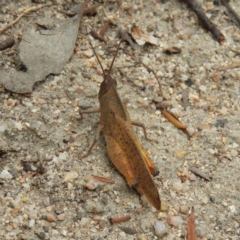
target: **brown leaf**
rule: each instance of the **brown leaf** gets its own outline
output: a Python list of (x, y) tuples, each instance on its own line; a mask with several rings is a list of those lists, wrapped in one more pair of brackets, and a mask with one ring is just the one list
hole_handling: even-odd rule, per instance
[(197, 240), (197, 238), (195, 234), (195, 224), (194, 219), (195, 221), (194, 212), (194, 207), (192, 207), (192, 209), (191, 213), (189, 217), (187, 229), (187, 240)]
[(146, 42), (154, 45), (157, 45), (158, 41), (158, 39), (156, 37), (152, 36), (150, 36), (144, 33), (138, 28), (133, 28), (132, 31), (132, 36), (134, 39), (140, 46), (145, 44)]
[(187, 130), (187, 127), (181, 123), (179, 119), (175, 116), (174, 115), (169, 113), (169, 112), (162, 110), (161, 111), (161, 112), (168, 120), (170, 122), (176, 127), (180, 129), (187, 135), (190, 137), (191, 137), (191, 136)]
[(94, 178), (100, 181), (110, 183), (115, 183), (115, 181), (113, 179), (100, 176), (92, 175)]
[(175, 116), (166, 111), (163, 110), (161, 111), (162, 113), (168, 120), (170, 122), (176, 127), (180, 129), (186, 129), (186, 126), (181, 123)]

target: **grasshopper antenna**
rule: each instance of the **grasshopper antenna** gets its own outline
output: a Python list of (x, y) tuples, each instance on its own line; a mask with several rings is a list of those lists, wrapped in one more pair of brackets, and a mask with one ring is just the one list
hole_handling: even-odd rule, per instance
[(96, 52), (92, 44), (91, 45), (91, 41), (89, 41), (89, 43), (94, 53), (94, 54), (96, 57), (98, 61), (98, 63), (99, 63), (103, 73), (104, 77), (105, 80), (105, 75), (106, 77), (105, 72), (102, 65)]
[(127, 33), (127, 31), (125, 31), (122, 35), (121, 39), (119, 43), (116, 51), (113, 59), (109, 70), (108, 73), (108, 77), (110, 75), (114, 62), (120, 47), (120, 46), (124, 39)]

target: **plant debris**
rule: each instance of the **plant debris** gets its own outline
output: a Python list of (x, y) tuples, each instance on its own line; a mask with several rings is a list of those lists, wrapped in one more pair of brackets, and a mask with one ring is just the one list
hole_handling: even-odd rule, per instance
[(192, 207), (191, 212), (191, 214), (189, 216), (187, 230), (187, 240), (197, 240), (197, 238), (195, 232), (195, 220), (194, 211), (194, 207)]
[[(39, 81), (42, 81), (47, 75), (52, 74), (59, 74), (72, 54), (73, 48), (74, 48), (79, 26), (80, 18), (81, 17), (78, 15), (70, 19), (56, 23), (59, 27), (52, 30), (47, 30), (41, 34), (37, 32), (30, 31), (24, 34), (23, 37), (24, 41), (21, 41), (19, 48), (19, 55), (22, 62), (27, 69), (27, 72), (23, 72), (17, 71), (12, 68), (7, 71), (0, 71), (1, 77), (0, 81), (4, 86), (7, 90), (18, 93), (28, 93), (32, 92), (34, 84)], [(37, 50), (41, 48), (41, 51)]]
[(133, 38), (137, 43), (137, 44), (141, 46), (145, 44), (145, 43), (149, 43), (155, 45), (159, 44), (158, 43), (158, 38), (157, 38), (153, 36), (148, 35), (144, 33), (138, 28), (136, 27), (137, 28), (133, 28), (131, 33)]

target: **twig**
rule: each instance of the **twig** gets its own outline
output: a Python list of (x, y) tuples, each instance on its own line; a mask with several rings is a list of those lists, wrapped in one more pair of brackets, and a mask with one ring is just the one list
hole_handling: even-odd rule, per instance
[(209, 181), (210, 181), (210, 179), (208, 175), (204, 173), (199, 169), (195, 167), (192, 166), (188, 168), (190, 171), (194, 173), (200, 177), (201, 177), (206, 180)]
[(185, 0), (185, 1), (188, 5), (195, 13), (200, 21), (202, 23), (206, 30), (210, 31), (213, 35), (213, 36), (220, 44), (224, 44), (223, 43), (225, 39), (224, 35), (219, 31), (215, 25), (206, 15), (201, 8), (197, 3), (196, 0)]
[(230, 69), (239, 68), (240, 67), (240, 63), (238, 62), (236, 63), (230, 64), (230, 65), (218, 68), (219, 71), (224, 71)]
[(130, 220), (132, 218), (129, 216), (123, 216), (125, 217), (114, 218), (110, 218), (109, 220), (111, 224), (123, 222)]
[(105, 177), (94, 175), (92, 175), (94, 178), (100, 181), (110, 183), (115, 183), (115, 181), (113, 179)]
[(226, 0), (221, 0), (222, 5), (224, 5), (227, 9), (230, 17), (236, 24), (240, 29), (240, 18), (239, 16), (230, 5), (228, 1)]
[(107, 43), (107, 42), (104, 38), (104, 37), (100, 35), (93, 29), (90, 31), (91, 36), (95, 38), (96, 40), (97, 38), (100, 42), (104, 42)]
[(5, 25), (4, 27), (0, 29), (0, 34), (2, 33), (9, 28), (19, 21), (21, 18), (31, 12), (38, 10), (38, 9), (52, 5), (52, 3), (48, 3), (48, 4), (36, 6), (29, 8), (22, 12), (15, 20), (10, 23)]
[(104, 37), (105, 34), (109, 26), (110, 22), (110, 20), (107, 20), (104, 24), (104, 25), (100, 31), (99, 35), (103, 37)]

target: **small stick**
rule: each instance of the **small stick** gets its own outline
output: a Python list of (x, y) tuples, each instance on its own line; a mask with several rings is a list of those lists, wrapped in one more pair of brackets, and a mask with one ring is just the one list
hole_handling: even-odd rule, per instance
[(115, 183), (115, 181), (113, 179), (105, 177), (94, 175), (92, 175), (94, 178), (100, 181), (110, 183)]
[(109, 221), (111, 224), (123, 222), (130, 220), (132, 218), (129, 216), (122, 216), (124, 217), (114, 218), (110, 218)]
[(44, 7), (51, 6), (52, 4), (53, 3), (48, 3), (48, 4), (36, 6), (29, 8), (22, 12), (15, 20), (10, 23), (5, 25), (4, 27), (0, 29), (0, 34), (2, 33), (9, 28), (19, 21), (21, 18), (29, 13), (37, 10)]
[(227, 8), (229, 15), (231, 18), (236, 24), (240, 29), (240, 18), (238, 14), (236, 13), (227, 0), (220, 0), (222, 4), (223, 5)]
[(206, 15), (201, 8), (197, 3), (196, 0), (185, 0), (185, 1), (188, 5), (195, 13), (200, 21), (202, 23), (206, 30), (210, 31), (213, 35), (213, 36), (220, 44), (224, 44), (223, 43), (225, 39), (224, 35), (219, 31), (215, 25)]
[(209, 181), (210, 181), (210, 179), (208, 175), (204, 173), (199, 169), (195, 167), (192, 166), (188, 168), (190, 171), (194, 173), (200, 177), (201, 177), (206, 180)]
[(103, 37), (104, 37), (105, 34), (109, 26), (110, 22), (110, 20), (107, 20), (104, 24), (104, 25), (100, 31), (99, 35)]
[(94, 36), (94, 38), (99, 40), (99, 41), (107, 43), (106, 42), (106, 41), (103, 36), (99, 35), (96, 31), (92, 29), (90, 33), (93, 38)]
[(230, 65), (218, 68), (219, 71), (224, 71), (230, 69), (239, 68), (240, 66), (240, 62), (235, 63), (231, 64)]

